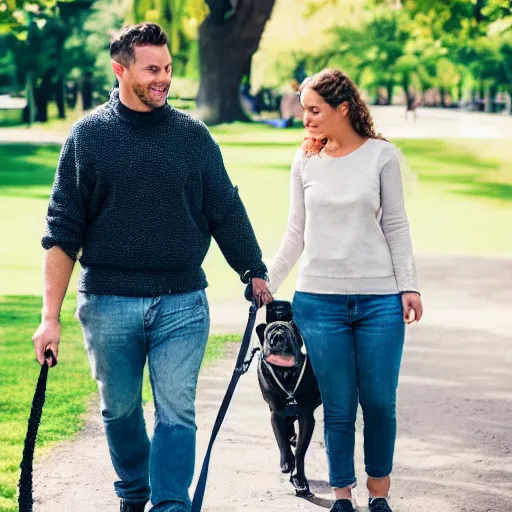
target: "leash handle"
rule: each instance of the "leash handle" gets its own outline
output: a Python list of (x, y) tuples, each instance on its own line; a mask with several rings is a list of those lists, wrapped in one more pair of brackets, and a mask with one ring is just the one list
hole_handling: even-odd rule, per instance
[(243, 373), (240, 369), (244, 367), (246, 354), (251, 341), (251, 337), (255, 322), (258, 306), (253, 299), (249, 312), (249, 316), (233, 373), (225, 395), (217, 415), (203, 463), (201, 471), (193, 498), (191, 512), (200, 512), (202, 505), (205, 492), (211, 453), (213, 445), (226, 414), (238, 381)]
[(50, 360), (49, 368), (54, 368), (57, 364), (57, 360), (54, 353), (51, 349), (47, 349), (44, 353), (45, 360), (45, 364), (48, 364), (48, 360)]
[(20, 466), (21, 470), (20, 478), (18, 483), (19, 491), (18, 506), (19, 512), (32, 512), (33, 508), (33, 462), (36, 440), (46, 396), (46, 390), (48, 371), (49, 369), (48, 360), (51, 360), (51, 367), (55, 366), (57, 362), (53, 351), (47, 350), (44, 355), (45, 361), (41, 368), (32, 403), (25, 441), (22, 459)]

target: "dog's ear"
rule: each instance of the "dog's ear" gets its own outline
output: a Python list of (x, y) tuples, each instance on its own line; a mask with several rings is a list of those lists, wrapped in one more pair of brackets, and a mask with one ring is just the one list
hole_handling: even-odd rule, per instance
[(264, 338), (264, 333), (267, 326), (266, 322), (265, 323), (259, 324), (256, 328), (256, 332), (257, 334), (261, 345), (263, 346)]

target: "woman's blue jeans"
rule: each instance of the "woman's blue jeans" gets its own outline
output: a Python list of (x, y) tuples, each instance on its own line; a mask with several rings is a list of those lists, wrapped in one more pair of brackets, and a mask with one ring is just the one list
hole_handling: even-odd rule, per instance
[(302, 333), (323, 400), (325, 442), (329, 467), (329, 482), (332, 487), (342, 488), (356, 485), (354, 463), (355, 423), (358, 403), (362, 406), (364, 423), (364, 448), (365, 466), (368, 477), (383, 478), (391, 474), (396, 434), (396, 393), (404, 340), (405, 329), (400, 295), (334, 295), (296, 292), (293, 301), (294, 320)]
[[(77, 311), (83, 329), (86, 347), (93, 375), (98, 384), (102, 415), (112, 462), (119, 479), (114, 486), (118, 496), (129, 501), (147, 501), (150, 496), (154, 512), (189, 512), (191, 505), (188, 490), (193, 479), (196, 444), (195, 399), (198, 376), (208, 337), (209, 327), (209, 313), (205, 291), (200, 290), (195, 292), (149, 298), (99, 295), (79, 293)], [(143, 371), (147, 358), (155, 405), (155, 429), (151, 444), (147, 435), (142, 406)]]

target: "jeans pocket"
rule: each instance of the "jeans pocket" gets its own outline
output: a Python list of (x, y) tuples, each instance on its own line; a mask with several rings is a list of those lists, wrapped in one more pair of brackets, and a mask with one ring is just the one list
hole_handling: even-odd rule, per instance
[(79, 291), (77, 295), (77, 304), (75, 312), (75, 318), (84, 326), (87, 315), (86, 317), (86, 312), (92, 305), (95, 302), (102, 296)]
[(198, 291), (188, 292), (173, 296), (169, 296), (171, 299), (172, 308), (175, 312), (184, 313), (200, 312), (204, 314), (208, 312), (208, 305), (205, 290), (196, 290)]
[(207, 305), (206, 295), (204, 291), (205, 290), (201, 290), (197, 292), (197, 305), (200, 307), (205, 308)]
[(77, 294), (77, 301), (74, 318), (75, 317), (81, 324), (83, 321), (83, 311), (85, 304), (87, 301), (87, 294), (84, 293), (79, 291)]
[(207, 298), (206, 293), (203, 289), (199, 291), (198, 299), (199, 307), (203, 313), (209, 316), (209, 306)]

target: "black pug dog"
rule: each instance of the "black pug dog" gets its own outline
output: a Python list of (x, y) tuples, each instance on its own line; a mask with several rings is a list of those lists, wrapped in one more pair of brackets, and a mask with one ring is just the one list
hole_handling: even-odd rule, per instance
[[(311, 440), (315, 424), (314, 411), (322, 403), (318, 385), (309, 360), (303, 351), (304, 344), (301, 334), (293, 322), (291, 304), (287, 301), (274, 300), (266, 306), (266, 322), (257, 326), (256, 331), (262, 347), (259, 358), (257, 371), (259, 384), (264, 400), (268, 403), (271, 413), (271, 422), (280, 452), (280, 465), (282, 473), (291, 473), (290, 480), (298, 497), (312, 497), (304, 469), (304, 457)], [(298, 435), (295, 431), (295, 423), (298, 419)], [(291, 450), (295, 447), (295, 453)]]

